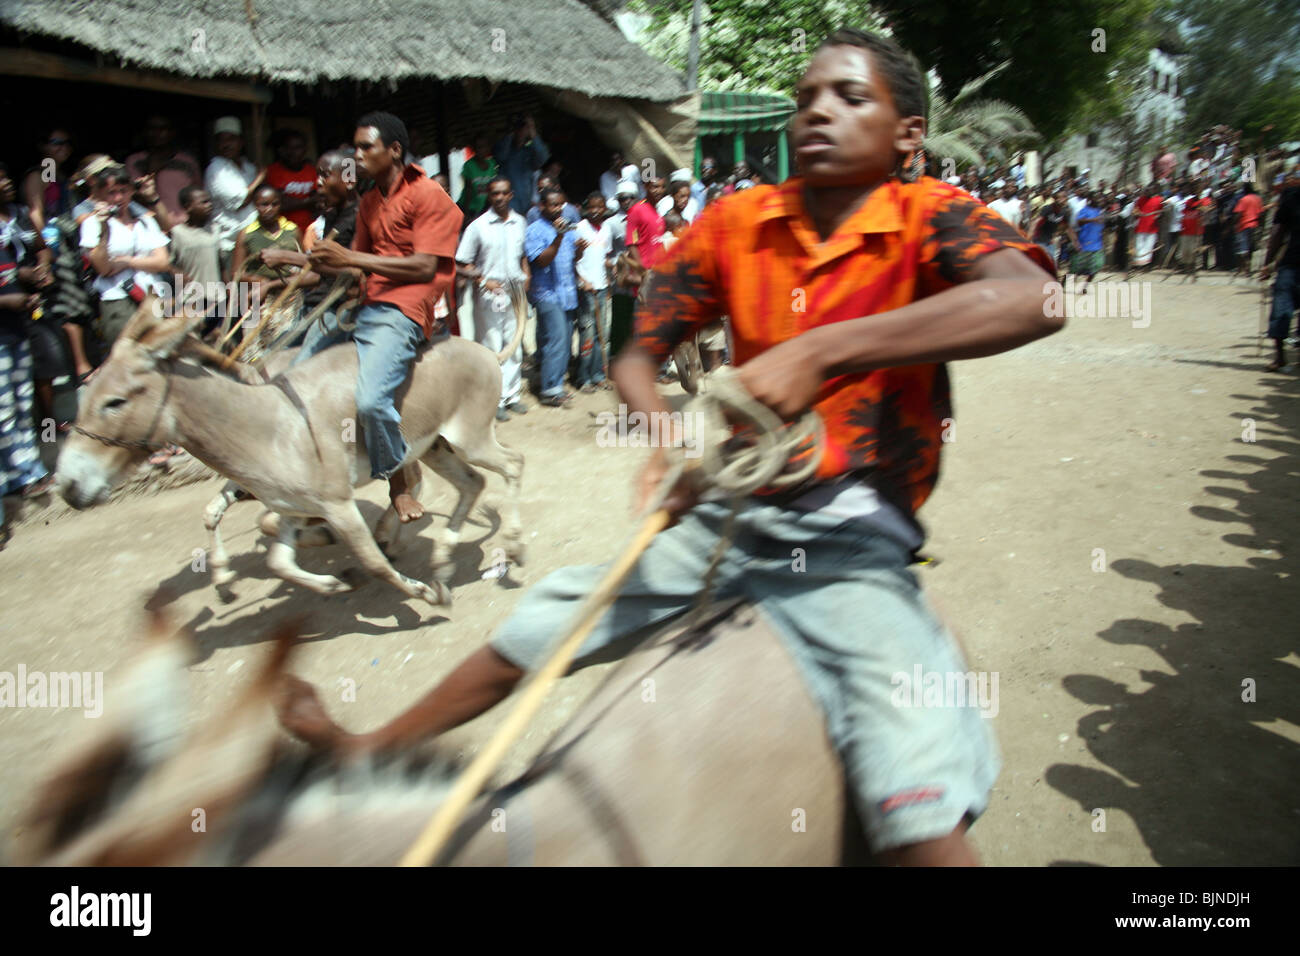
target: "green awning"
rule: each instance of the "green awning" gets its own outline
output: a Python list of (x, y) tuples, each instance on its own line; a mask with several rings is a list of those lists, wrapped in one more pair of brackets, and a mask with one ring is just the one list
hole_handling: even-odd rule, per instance
[(702, 91), (697, 136), (739, 132), (779, 131), (784, 130), (797, 105), (792, 99), (773, 94), (715, 91)]

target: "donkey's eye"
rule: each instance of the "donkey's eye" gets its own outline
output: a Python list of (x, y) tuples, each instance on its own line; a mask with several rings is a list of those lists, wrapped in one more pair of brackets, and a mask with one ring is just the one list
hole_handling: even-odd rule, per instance
[(120, 407), (126, 404), (127, 399), (122, 397), (114, 397), (103, 403), (102, 410), (107, 411), (112, 410)]

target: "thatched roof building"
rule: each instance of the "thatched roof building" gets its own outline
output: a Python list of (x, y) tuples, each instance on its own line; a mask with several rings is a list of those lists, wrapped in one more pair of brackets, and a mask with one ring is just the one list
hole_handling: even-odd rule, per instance
[[(88, 126), (108, 120), (95, 105), (83, 115), (70, 83), (84, 93), (87, 83), (131, 89), (115, 99), (128, 109), (116, 122), (138, 123), (137, 110), (179, 111), (169, 100), (162, 108), (139, 97), (187, 96), (227, 102), (183, 107), (206, 117), (250, 110), (254, 129), (310, 121), (324, 142), (334, 142), (358, 111), (381, 106), (395, 111), (437, 151), (471, 141), (473, 130), (499, 131), (510, 112), (549, 110), (561, 141), (590, 139), (597, 154), (609, 147), (676, 166), (690, 161), (699, 96), (686, 93), (683, 77), (627, 40), (609, 18), (621, 5), (615, 0), (169, 0), (5, 0), (0, 5), (0, 74), (20, 78), (48, 95), (55, 115), (68, 115)], [(19, 102), (33, 102), (28, 89), (18, 82)], [(560, 115), (581, 118), (578, 126), (563, 126)]]
[(679, 98), (685, 90), (683, 77), (624, 38), (615, 25), (580, 0), (170, 0), (6, 0), (0, 7), (0, 22), (21, 33), (58, 38), (84, 46), (128, 65), (199, 78), (249, 77), (274, 82), (313, 83), (322, 80), (478, 79), (551, 87), (599, 97), (618, 97), (663, 102)]

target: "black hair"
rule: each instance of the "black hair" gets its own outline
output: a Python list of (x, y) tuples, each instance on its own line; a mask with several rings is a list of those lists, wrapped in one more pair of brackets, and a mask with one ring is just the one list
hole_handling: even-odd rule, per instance
[(542, 189), (539, 193), (539, 204), (545, 202), (553, 195), (559, 195), (563, 197), (565, 195), (562, 189), (555, 187), (549, 187)]
[(283, 192), (278, 188), (269, 184), (264, 184), (258, 188), (254, 194), (254, 200), (255, 202), (258, 195), (269, 190), (275, 194), (277, 198), (283, 201)]
[(401, 160), (405, 161), (410, 151), (410, 138), (406, 125), (401, 119), (390, 113), (382, 111), (372, 111), (359, 118), (356, 123), (357, 128), (373, 127), (378, 131), (380, 140), (387, 146), (396, 141), (402, 148)]
[(272, 148), (278, 150), (287, 143), (290, 139), (297, 138), (301, 139), (306, 143), (306, 136), (300, 131), (293, 128), (283, 128), (275, 131), (272, 135), (270, 143)]
[(496, 175), (487, 183), (487, 189), (490, 191), (493, 185), (500, 182), (505, 183), (513, 192), (513, 184), (507, 176), (501, 175)]
[(605, 196), (599, 191), (593, 191), (584, 199), (584, 205), (591, 203), (593, 201), (599, 201), (603, 207), (605, 204)]
[(182, 188), (178, 194), (178, 200), (183, 210), (188, 207), (193, 196), (197, 193), (206, 191), (203, 186), (190, 185)]
[(94, 188), (98, 189), (115, 183), (124, 183), (131, 184), (132, 180), (123, 165), (112, 165), (96, 173), (93, 178)]
[(922, 72), (911, 55), (893, 40), (858, 28), (843, 27), (828, 36), (818, 47), (849, 45), (865, 49), (873, 54), (875, 64), (886, 78), (895, 107), (900, 116), (926, 116), (926, 96)]
[(328, 170), (332, 171), (342, 166), (345, 161), (352, 158), (354, 154), (352, 151), (339, 149), (331, 149), (322, 154), (317, 161), (318, 166), (323, 162)]

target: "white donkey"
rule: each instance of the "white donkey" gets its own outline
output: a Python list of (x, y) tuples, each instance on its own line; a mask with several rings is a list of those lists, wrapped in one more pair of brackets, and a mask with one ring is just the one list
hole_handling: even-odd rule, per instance
[[(321, 517), (358, 557), (366, 571), (408, 594), (435, 604), (450, 604), (450, 587), (438, 577), (431, 586), (402, 575), (392, 567), (364, 522), (352, 489), (371, 480), (364, 433), (355, 425), (356, 348), (333, 347), (267, 382), (251, 383), (252, 370), (222, 371), (218, 355), (191, 334), (191, 320), (163, 317), (155, 299), (147, 299), (113, 345), (112, 353), (89, 386), (71, 437), (60, 455), (56, 478), (58, 491), (71, 506), (81, 509), (105, 501), (114, 487), (160, 443), (176, 443), (281, 515), (278, 539), (270, 548), (268, 565), (279, 577), (325, 595), (353, 589), (337, 577), (306, 572), (296, 564), (296, 535), (308, 518)], [(477, 466), (503, 476), (508, 492), (502, 518), (508, 558), (522, 564), (523, 550), (518, 508), (523, 456), (497, 442), (493, 426), (502, 383), (498, 357), (479, 343), (453, 336), (421, 351), (396, 401), (409, 451), (404, 462), (412, 495), (418, 495), (419, 460), (451, 482), (460, 495), (445, 529), (435, 536), (434, 565), (439, 574), (459, 539), (460, 529), (486, 483)], [(211, 558), (215, 574), (226, 571), (228, 561), (214, 522)], [(379, 527), (390, 545), (399, 523), (385, 516)], [(523, 322), (504, 354), (518, 345)]]

